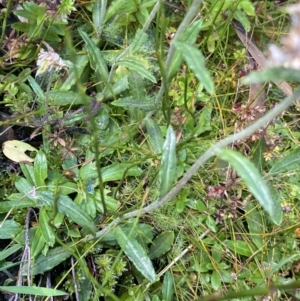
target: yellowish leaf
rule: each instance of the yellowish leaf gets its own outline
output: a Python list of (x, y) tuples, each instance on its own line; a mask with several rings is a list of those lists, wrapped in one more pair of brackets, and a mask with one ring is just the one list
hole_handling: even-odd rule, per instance
[(4, 141), (2, 148), (4, 155), (11, 160), (20, 163), (31, 163), (35, 160), (25, 154), (26, 151), (37, 151), (37, 149), (26, 143), (21, 141), (15, 140), (10, 140), (5, 142)]

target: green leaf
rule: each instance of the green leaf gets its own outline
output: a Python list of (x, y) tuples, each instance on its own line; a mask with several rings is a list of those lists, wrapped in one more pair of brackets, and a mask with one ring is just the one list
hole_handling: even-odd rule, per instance
[(149, 250), (149, 256), (151, 259), (155, 259), (160, 257), (166, 253), (172, 248), (174, 241), (174, 232), (172, 231), (166, 231), (162, 233), (155, 238)]
[(102, 25), (102, 24), (104, 17), (103, 12), (107, 11), (106, 10), (106, 7), (104, 7), (101, 5), (105, 2), (100, 0), (95, 0), (93, 4), (92, 11), (92, 16), (93, 24), (94, 28), (98, 31)]
[[(265, 232), (266, 226), (263, 219), (262, 212), (258, 210), (257, 209), (255, 205), (251, 203), (250, 203), (244, 208), (247, 213), (245, 216), (247, 223), (250, 235), (250, 238), (256, 246), (259, 249), (263, 247), (263, 239)], [(281, 211), (281, 206), (280, 209)]]
[(245, 157), (239, 153), (229, 149), (226, 149), (221, 151), (218, 155), (220, 159), (229, 163), (230, 163), (244, 181), (250, 191), (253, 195), (259, 202), (264, 209), (268, 212), (273, 222), (278, 225), (280, 224), (281, 220), (278, 219), (278, 213), (276, 207), (278, 204), (272, 199), (270, 191), (264, 180), (257, 169), (254, 164)]
[(14, 245), (0, 252), (0, 262), (4, 260), (9, 256), (15, 253), (23, 247), (19, 244), (14, 244)]
[(35, 94), (38, 96), (38, 101), (41, 102), (45, 100), (45, 94), (43, 90), (42, 90), (40, 86), (32, 76), (28, 76), (28, 81)]
[(34, 177), (36, 185), (36, 186), (40, 187), (41, 186), (45, 186), (45, 179), (47, 178), (48, 170), (47, 163), (47, 159), (45, 155), (42, 150), (39, 150), (35, 158), (34, 163)]
[[(277, 264), (272, 265), (272, 269), (267, 273), (266, 274), (264, 278), (267, 279), (273, 276), (274, 274), (275, 273), (279, 271), (284, 265), (289, 264), (297, 260), (298, 261), (300, 257), (299, 254), (294, 254), (280, 260)], [(262, 280), (261, 285), (263, 281), (264, 283), (264, 280)]]
[(141, 274), (147, 279), (151, 282), (154, 282), (156, 277), (154, 268), (151, 261), (142, 247), (137, 240), (127, 234), (119, 227), (117, 227), (114, 232), (115, 237), (117, 240), (121, 248), (130, 260)]
[[(183, 34), (180, 38), (180, 42), (182, 42), (190, 44), (194, 44), (199, 35), (199, 33), (202, 27), (203, 21), (203, 19), (198, 19), (200, 20), (195, 21)], [(173, 78), (179, 69), (183, 61), (182, 52), (177, 49), (176, 49), (169, 69), (168, 78), (170, 80)]]
[(121, 180), (123, 178), (125, 171), (126, 173), (126, 177), (129, 176), (139, 176), (142, 174), (142, 170), (140, 168), (129, 163), (115, 163), (113, 164), (105, 167), (101, 169), (102, 179), (103, 182), (113, 181), (117, 180)]
[(120, 65), (127, 67), (127, 68), (140, 74), (140, 75), (154, 83), (156, 83), (156, 80), (154, 76), (150, 71), (146, 69), (140, 61), (135, 58), (125, 58), (127, 59), (123, 59), (117, 63)]
[(83, 212), (82, 207), (75, 203), (72, 199), (67, 196), (60, 195), (57, 202), (58, 211), (64, 214), (70, 219), (90, 232), (90, 233), (95, 234), (97, 228), (90, 216), (84, 211)]
[(36, 258), (37, 255), (39, 255), (45, 246), (46, 245), (46, 241), (44, 240), (43, 235), (41, 229), (41, 227), (38, 227), (35, 232), (34, 236), (31, 243), (31, 256), (34, 258)]
[(15, 186), (19, 192), (25, 195), (26, 193), (26, 196), (30, 197), (30, 192), (32, 191), (33, 187), (27, 180), (28, 179), (21, 178), (23, 177), (18, 177), (15, 182)]
[(242, 80), (242, 84), (247, 84), (264, 82), (271, 81), (287, 81), (296, 82), (296, 83), (300, 81), (300, 77), (299, 70), (291, 68), (281, 67), (271, 67), (269, 68), (264, 70), (252, 72), (243, 79)]
[(297, 150), (291, 154), (288, 155), (274, 163), (270, 170), (268, 174), (268, 176), (280, 173), (282, 173), (294, 170), (299, 168), (300, 166), (300, 151), (299, 149)]
[(33, 186), (37, 184), (35, 182), (34, 171), (33, 166), (27, 164), (21, 163), (20, 162), (20, 166), (23, 173), (26, 179), (29, 183), (29, 184)]
[(219, 288), (220, 290), (221, 284), (221, 277), (218, 272), (214, 270), (212, 273), (211, 278), (211, 283), (212, 287), (216, 292)]
[(247, 0), (245, 1), (240, 1), (239, 3), (239, 7), (243, 9), (247, 15), (252, 16), (256, 16), (255, 8), (253, 4), (249, 1)]
[(20, 224), (13, 220), (5, 220), (4, 222), (0, 222), (0, 239), (11, 239), (15, 236), (20, 232), (21, 232), (22, 228)]
[(86, 103), (91, 101), (91, 97), (85, 96), (84, 97), (79, 94), (75, 92), (69, 91), (52, 91), (48, 92), (49, 99), (51, 99), (52, 100), (54, 105), (56, 105), (63, 106), (73, 104), (71, 105), (80, 104), (86, 104)]
[(0, 286), (0, 290), (6, 291), (9, 292), (16, 294), (24, 294), (42, 296), (59, 296), (68, 295), (68, 294), (64, 292), (59, 290), (41, 287), (31, 286)]
[(36, 203), (35, 201), (31, 200), (28, 198), (24, 198), (24, 195), (19, 193), (17, 193), (9, 196), (9, 198), (16, 198), (16, 200), (0, 202), (0, 213), (4, 213), (9, 211), (13, 209), (14, 210), (32, 207), (35, 207)]
[(99, 48), (97, 46), (94, 41), (90, 39), (86, 32), (80, 30), (79, 32), (84, 41), (85, 42), (90, 61), (91, 68), (96, 72), (102, 81), (107, 82), (108, 78), (108, 69), (104, 59)]
[(70, 90), (72, 86), (76, 84), (76, 79), (77, 77), (80, 78), (83, 72), (87, 65), (89, 60), (87, 55), (77, 55), (75, 61), (74, 65), (70, 68), (68, 77), (67, 78), (64, 82), (60, 88), (60, 91), (68, 91)]
[(196, 129), (194, 133), (194, 136), (196, 136), (200, 135), (205, 132), (210, 131), (212, 130), (211, 123), (212, 106), (208, 105), (204, 107), (200, 114)]
[(148, 135), (148, 139), (151, 147), (153, 151), (157, 154), (158, 154), (162, 153), (164, 141), (161, 130), (158, 125), (153, 119), (147, 118), (143, 121), (145, 121), (145, 123)]
[(55, 236), (53, 228), (50, 225), (50, 219), (47, 212), (46, 207), (44, 207), (40, 209), (39, 216), (39, 226), (45, 242), (50, 246), (53, 247), (55, 243)]
[(162, 299), (165, 301), (171, 301), (173, 300), (174, 290), (174, 282), (172, 274), (170, 271), (167, 271), (164, 276), (164, 278), (162, 288)]
[(216, 223), (215, 218), (214, 220), (211, 216), (207, 216), (206, 221), (205, 219), (205, 223), (209, 230), (210, 230), (215, 233), (216, 233), (218, 229)]
[(97, 94), (97, 97), (98, 95), (100, 100), (103, 96), (104, 101), (105, 100), (113, 98), (113, 97), (118, 95), (128, 89), (128, 79), (125, 75), (124, 77), (116, 82), (111, 88), (112, 89), (107, 89), (105, 94), (104, 96), (100, 93)]
[(132, 0), (113, 0), (110, 5), (105, 16), (105, 22), (111, 18), (112, 17), (120, 13), (125, 14), (129, 14), (137, 11), (138, 9), (137, 5), (138, 5), (136, 1)]
[(177, 42), (175, 45), (176, 47), (181, 53), (188, 66), (193, 72), (197, 79), (201, 82), (208, 93), (212, 95), (214, 91), (214, 83), (210, 74), (205, 65), (205, 58), (199, 49), (192, 45), (187, 43), (183, 43)]
[(236, 10), (235, 10), (234, 14), (234, 18), (240, 22), (243, 26), (244, 27), (246, 32), (249, 32), (251, 29), (250, 22), (246, 15), (239, 9), (238, 9)]
[[(72, 255), (71, 254), (71, 253), (61, 247), (56, 247), (58, 248), (50, 249), (49, 251), (46, 256), (45, 256), (41, 254), (37, 257), (35, 261), (31, 271), (31, 275), (34, 276), (38, 274), (42, 274), (47, 271), (51, 270), (56, 266), (63, 262)], [(28, 266), (26, 263), (23, 267), (22, 271), (22, 275), (27, 275), (27, 272)]]
[(226, 240), (222, 243), (232, 251), (237, 254), (244, 256), (249, 257), (252, 255), (253, 255), (253, 250), (250, 249), (248, 244), (246, 242), (239, 240), (234, 241), (230, 240)]
[(144, 32), (140, 29), (139, 28), (136, 32), (135, 36), (132, 42), (131, 41), (130, 49), (130, 53), (132, 54), (141, 49), (142, 46), (146, 43), (148, 38), (148, 34)]
[(167, 135), (163, 148), (161, 163), (161, 167), (159, 172), (160, 188), (160, 197), (162, 197), (168, 193), (173, 184), (176, 179), (176, 168), (177, 164), (176, 149), (176, 136), (171, 126), (169, 126), (167, 131)]
[(147, 98), (142, 99), (138, 99), (131, 97), (124, 97), (126, 98), (121, 98), (111, 102), (111, 104), (120, 107), (125, 107), (134, 108), (146, 111), (151, 111), (155, 109), (155, 107), (154, 103), (151, 99)]

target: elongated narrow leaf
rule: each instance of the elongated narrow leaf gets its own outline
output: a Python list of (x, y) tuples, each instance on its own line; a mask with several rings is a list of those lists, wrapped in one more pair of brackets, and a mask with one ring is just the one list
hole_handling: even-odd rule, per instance
[(45, 97), (45, 93), (44, 92), (41, 88), (40, 86), (33, 77), (29, 76), (28, 77), (28, 81), (35, 94), (38, 96), (38, 101), (40, 102), (44, 101)]
[(231, 164), (236, 171), (246, 184), (249, 190), (253, 195), (257, 199), (261, 205), (269, 214), (273, 222), (278, 225), (280, 222), (276, 207), (278, 206), (278, 203), (273, 200), (269, 189), (259, 172), (253, 163), (249, 161), (246, 157), (235, 151), (227, 149), (221, 151), (218, 155), (219, 158)]
[[(61, 247), (56, 247), (58, 248), (50, 249), (49, 251), (46, 256), (45, 256), (41, 254), (37, 257), (34, 263), (33, 268), (31, 272), (31, 275), (43, 274), (45, 272), (53, 269), (53, 268), (61, 263), (71, 256), (71, 253)], [(28, 267), (26, 263), (23, 267), (22, 271), (22, 275), (27, 275), (27, 271)]]
[(34, 170), (33, 166), (27, 164), (21, 163), (20, 162), (20, 166), (23, 173), (26, 179), (29, 183), (30, 184), (33, 186), (34, 185), (36, 185), (35, 181)]
[(41, 230), (44, 240), (49, 246), (53, 247), (55, 242), (55, 237), (53, 229), (50, 225), (50, 220), (47, 212), (45, 207), (43, 208), (41, 208), (39, 214), (39, 226)]
[(155, 238), (149, 250), (149, 257), (152, 259), (158, 258), (165, 254), (166, 253), (172, 248), (174, 241), (174, 232), (172, 231), (166, 231), (162, 233)]
[(46, 242), (44, 239), (41, 229), (41, 227), (38, 227), (35, 232), (34, 235), (34, 236), (31, 242), (31, 255), (34, 258), (41, 253), (46, 244)]
[(11, 197), (15, 197), (18, 199), (16, 200), (0, 202), (0, 213), (5, 213), (11, 210), (12, 209), (19, 209), (33, 207), (36, 205), (36, 202), (27, 198), (24, 198), (23, 194), (18, 193), (16, 194), (10, 195), (10, 199)]
[(90, 61), (91, 66), (98, 74), (102, 81), (107, 82), (108, 78), (108, 69), (100, 50), (97, 46), (94, 41), (90, 39), (87, 33), (83, 31), (79, 31), (80, 34), (84, 41), (85, 42)]
[(64, 214), (70, 219), (79, 225), (86, 229), (91, 233), (93, 234), (95, 233), (97, 229), (91, 217), (77, 204), (70, 198), (66, 196), (61, 195), (58, 199), (57, 203), (58, 209), (58, 211)]
[(100, 171), (102, 171), (102, 178), (103, 182), (119, 180), (123, 178), (125, 172), (126, 172), (126, 176), (139, 176), (142, 174), (142, 170), (138, 167), (128, 163), (115, 163), (104, 168)]
[(142, 110), (147, 111), (151, 111), (155, 109), (155, 106), (152, 100), (146, 98), (144, 99), (138, 99), (131, 97), (124, 97), (126, 98), (117, 99), (110, 104), (121, 107), (133, 108)]
[[(190, 44), (194, 44), (199, 34), (204, 20), (200, 19), (196, 21), (183, 33), (183, 34), (180, 38), (180, 42), (182, 42)], [(183, 61), (183, 57), (181, 51), (177, 50), (176, 48), (170, 67), (168, 71), (168, 77), (170, 81), (175, 74), (176, 74), (180, 67)]]
[(300, 150), (298, 150), (288, 155), (274, 163), (274, 164), (267, 175), (272, 175), (276, 174), (291, 171), (300, 168)]
[(248, 257), (249, 257), (253, 254), (253, 250), (250, 249), (248, 244), (245, 242), (240, 240), (236, 241), (228, 240), (226, 240), (222, 243), (232, 251), (237, 254), (242, 255)]
[(0, 286), (0, 290), (9, 292), (17, 294), (24, 294), (42, 296), (59, 296), (68, 295), (68, 294), (62, 291), (48, 288), (43, 287), (29, 286)]
[(64, 82), (60, 88), (60, 91), (69, 91), (72, 86), (75, 85), (76, 81), (76, 77), (80, 77), (81, 76), (83, 71), (87, 65), (89, 60), (88, 57), (88, 55), (77, 55), (73, 66), (71, 66), (68, 77), (67, 78)]
[(206, 90), (209, 94), (213, 94), (214, 90), (214, 83), (211, 76), (210, 72), (207, 69), (205, 65), (205, 59), (203, 55), (199, 49), (194, 46), (190, 44), (184, 43), (179, 43), (179, 42), (175, 44), (176, 48), (180, 51), (189, 68), (193, 71), (194, 74), (197, 78), (203, 85)]
[(246, 213), (245, 216), (249, 230), (250, 238), (256, 246), (259, 249), (263, 247), (263, 239), (265, 236), (265, 229), (267, 228), (264, 221), (265, 220), (263, 216), (262, 211), (257, 209), (253, 203), (249, 203), (245, 208)]
[(154, 268), (150, 259), (143, 248), (138, 242), (137, 240), (127, 234), (119, 227), (117, 227), (114, 232), (115, 238), (117, 239), (118, 243), (124, 252), (130, 260), (135, 266), (143, 276), (151, 282), (154, 282), (156, 277)]
[(159, 174), (160, 184), (160, 197), (162, 197), (167, 194), (174, 182), (176, 178), (176, 168), (177, 164), (176, 149), (176, 136), (171, 126), (170, 125), (167, 131), (167, 136), (165, 142), (163, 146), (163, 150), (161, 162), (161, 166)]
[(140, 62), (133, 58), (125, 58), (127, 59), (122, 59), (118, 64), (126, 67), (129, 69), (138, 73), (145, 78), (149, 80), (154, 83), (156, 83), (156, 80), (153, 74), (143, 66)]
[(130, 53), (132, 54), (137, 51), (146, 43), (148, 36), (148, 34), (144, 32), (140, 29), (139, 28), (136, 32), (134, 39), (131, 43)]
[(163, 147), (164, 139), (163, 139), (161, 130), (158, 125), (153, 119), (147, 118), (145, 119), (145, 123), (148, 135), (148, 139), (151, 147), (153, 151), (157, 154), (161, 153), (163, 149)]
[(123, 78), (119, 80), (115, 83), (113, 85), (111, 88), (112, 89), (107, 89), (105, 95), (103, 95), (100, 93), (96, 94), (99, 99), (103, 98), (105, 100), (112, 98), (113, 96), (117, 96), (124, 91), (128, 89), (128, 79), (125, 75)]
[(103, 11), (105, 14), (106, 7), (103, 7), (102, 5), (104, 1), (100, 0), (96, 0), (93, 5), (92, 12), (92, 16), (93, 24), (94, 28), (98, 31), (103, 23), (104, 19), (104, 16)]
[(253, 72), (252, 72), (243, 79), (242, 82), (244, 84), (258, 83), (263, 82), (276, 80), (277, 81), (289, 81), (298, 82), (300, 81), (300, 77), (299, 70), (291, 68), (279, 67), (272, 67), (274, 68), (269, 68), (264, 70)]
[(16, 244), (0, 252), (0, 261), (3, 261), (4, 260), (9, 256), (13, 254), (18, 251), (18, 250), (22, 248), (22, 246), (18, 244)]
[(116, 1), (112, 1), (110, 6), (109, 7), (105, 16), (105, 21), (109, 20), (111, 17), (116, 15), (121, 12), (123, 14), (129, 14), (138, 11), (137, 2), (133, 0), (114, 0)]
[(17, 235), (22, 229), (22, 228), (20, 224), (13, 220), (5, 220), (4, 222), (0, 222), (0, 239), (10, 239)]
[(212, 273), (211, 278), (211, 282), (212, 288), (216, 291), (220, 289), (221, 285), (221, 276), (220, 278), (219, 272), (218, 272), (214, 270)]
[(22, 177), (18, 177), (15, 182), (15, 186), (19, 192), (25, 195), (25, 193), (28, 197), (33, 188), (33, 184), (32, 186), (27, 179), (25, 179)]
[(75, 104), (84, 104), (92, 99), (86, 95), (84, 99), (82, 96), (75, 92), (71, 91), (49, 91), (48, 94), (49, 98), (52, 100), (55, 105), (66, 106), (64, 105)]
[(162, 299), (165, 301), (171, 301), (173, 300), (174, 290), (174, 280), (171, 272), (169, 271), (168, 270), (164, 276), (163, 284), (162, 289)]
[(204, 107), (199, 116), (198, 122), (197, 123), (197, 127), (195, 132), (194, 135), (200, 135), (205, 132), (210, 131), (212, 130), (211, 121), (211, 117), (212, 111), (213, 109), (211, 105), (208, 105)]
[(41, 149), (37, 154), (34, 161), (34, 174), (35, 182), (37, 186), (45, 186), (45, 180), (47, 177), (48, 172), (47, 163), (47, 159), (45, 155)]

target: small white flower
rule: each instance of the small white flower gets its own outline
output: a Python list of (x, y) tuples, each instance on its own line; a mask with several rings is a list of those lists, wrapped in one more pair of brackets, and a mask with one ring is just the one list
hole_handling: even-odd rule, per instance
[(36, 75), (39, 75), (45, 73), (46, 71), (50, 71), (55, 68), (55, 71), (63, 69), (68, 69), (68, 67), (67, 63), (63, 60), (61, 58), (48, 44), (44, 42), (47, 48), (47, 51), (41, 48), (39, 54), (38, 53), (37, 65), (38, 69)]

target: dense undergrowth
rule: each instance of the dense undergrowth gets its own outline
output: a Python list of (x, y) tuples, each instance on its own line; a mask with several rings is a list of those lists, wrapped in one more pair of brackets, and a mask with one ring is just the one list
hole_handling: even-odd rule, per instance
[[(299, 215), (299, 117), (298, 104), (285, 110), (299, 95), (299, 91), (292, 95), (291, 85), (270, 84), (270, 80), (292, 80), (295, 88), (299, 77), (291, 68), (299, 68), (291, 50), (297, 47), (297, 31), (298, 17), (296, 9), (289, 16), (278, 1), (219, 0), (191, 1), (120, 0), (91, 2), (64, 0), (59, 4), (47, 1), (17, 3), (9, 0), (2, 3), (1, 63), (0, 80), (1, 99), (0, 108), (2, 154), (0, 176), (0, 275), (2, 300), (226, 300), (295, 300), (299, 299)], [(260, 74), (252, 74), (251, 85), (241, 84), (242, 77), (255, 70), (275, 66), (279, 68)], [(270, 43), (280, 45), (281, 41), (286, 49), (270, 48), (269, 63), (263, 64), (255, 57), (261, 57)], [(249, 55), (248, 42), (255, 51)], [(243, 43), (237, 35), (243, 35), (247, 41)], [(270, 118), (264, 114), (269, 111), (274, 112)], [(254, 123), (264, 115), (264, 122)], [(251, 124), (249, 132), (241, 131)], [(288, 100), (278, 105), (288, 95)], [(287, 0), (284, 5), (295, 3)]]

